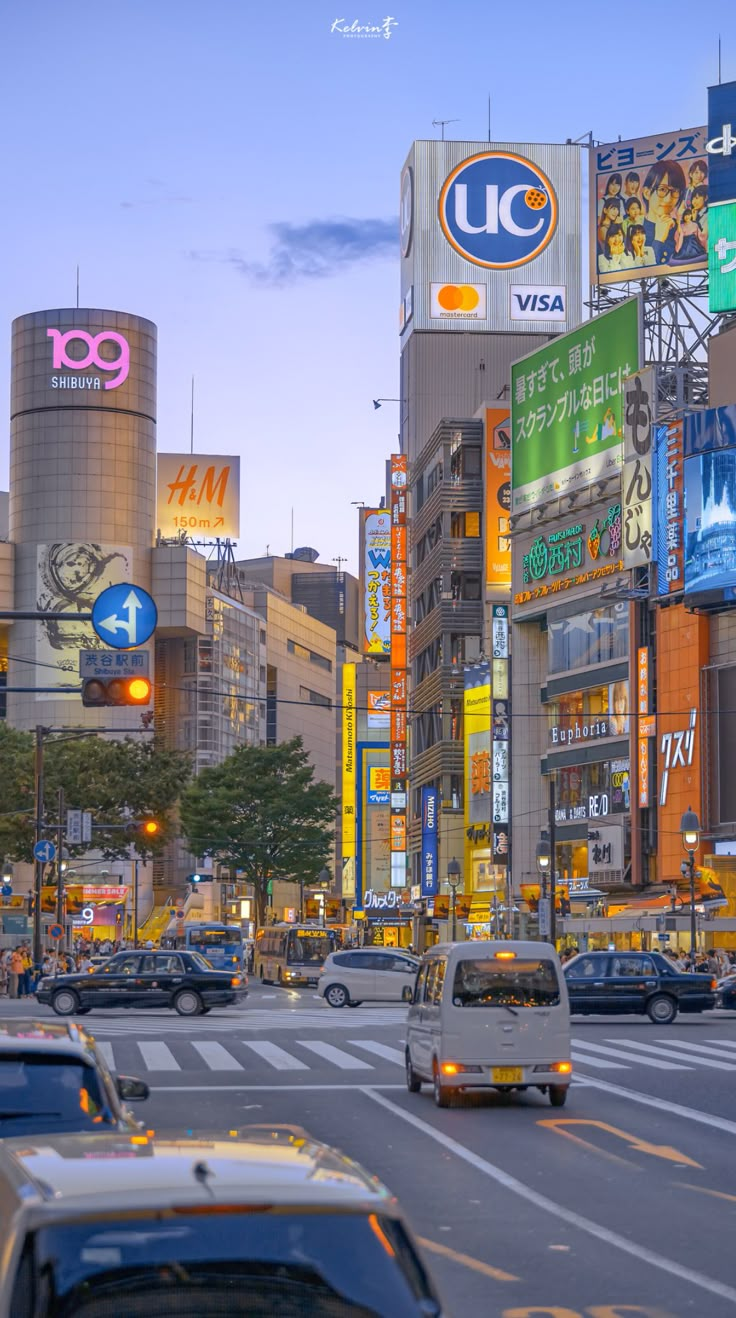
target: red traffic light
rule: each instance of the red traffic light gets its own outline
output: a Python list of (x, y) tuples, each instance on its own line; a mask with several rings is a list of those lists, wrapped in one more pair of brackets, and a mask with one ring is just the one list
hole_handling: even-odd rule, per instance
[(152, 683), (148, 677), (137, 676), (112, 676), (108, 678), (88, 678), (82, 684), (82, 702), (84, 707), (127, 706), (142, 706), (150, 704), (152, 693)]

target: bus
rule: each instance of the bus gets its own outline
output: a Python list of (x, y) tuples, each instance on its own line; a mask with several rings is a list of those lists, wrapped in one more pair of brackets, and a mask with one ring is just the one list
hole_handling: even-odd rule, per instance
[(238, 926), (214, 922), (198, 922), (178, 921), (175, 930), (170, 929), (160, 945), (199, 952), (210, 962), (215, 969), (228, 969), (235, 967), (242, 970), (244, 949), (242, 928)]
[(295, 983), (307, 983), (316, 984), (326, 958), (339, 947), (339, 937), (335, 930), (307, 925), (278, 924), (258, 929), (256, 934), (253, 971), (262, 983), (290, 984)]

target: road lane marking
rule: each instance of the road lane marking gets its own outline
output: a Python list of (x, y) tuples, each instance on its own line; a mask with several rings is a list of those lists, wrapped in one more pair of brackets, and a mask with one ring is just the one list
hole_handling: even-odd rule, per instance
[[(648, 1055), (652, 1053), (659, 1057), (673, 1057), (686, 1062), (708, 1068), (730, 1071), (736, 1070), (736, 1064), (718, 1061), (683, 1050), (692, 1048), (687, 1044), (674, 1044), (670, 1047), (659, 1047), (655, 1045), (626, 1038), (619, 1037), (617, 1041), (638, 1053), (642, 1052)], [(653, 1063), (655, 1059), (651, 1058), (649, 1062)], [(644, 1061), (637, 1056), (636, 1060)]]
[[(657, 1041), (669, 1052), (671, 1047), (683, 1050), (687, 1054), (692, 1053), (702, 1065), (714, 1067), (717, 1069), (736, 1070), (736, 1059), (724, 1054), (721, 1050), (703, 1045), (687, 1042), (662, 1039)], [(714, 1061), (710, 1058), (719, 1058), (720, 1060)]]
[(732, 1049), (736, 1050), (736, 1042), (725, 1040), (707, 1039), (708, 1043), (718, 1044), (722, 1048), (731, 1050)]
[[(537, 1121), (538, 1126), (554, 1129), (558, 1133), (566, 1136), (569, 1132), (564, 1128), (586, 1126), (601, 1130), (627, 1142), (631, 1149), (673, 1162), (703, 1170), (702, 1165), (682, 1154), (671, 1146), (655, 1144), (600, 1120), (573, 1118), (550, 1118)], [(596, 1150), (598, 1146), (592, 1145)]]
[(616, 1070), (627, 1069), (631, 1068), (624, 1064), (586, 1055), (581, 1052), (577, 1052), (573, 1050), (570, 1055), (573, 1061), (582, 1063), (600, 1069), (612, 1069)]
[[(376, 1090), (366, 1086), (363, 1091), (370, 1100), (413, 1127), (500, 1185), (543, 1211), (614, 1248), (633, 1257), (642, 1262), (709, 1293), (736, 1303), (736, 1289), (634, 1241), (630, 1240), (540, 1193), (384, 1096)], [(605, 1082), (594, 1081), (593, 1084), (605, 1087)]]
[(684, 1067), (678, 1064), (650, 1058), (639, 1057), (633, 1058), (630, 1054), (618, 1049), (603, 1045), (596, 1044), (578, 1039), (572, 1039), (572, 1046), (581, 1047), (595, 1053), (622, 1059), (630, 1064), (635, 1061), (641, 1065), (646, 1065), (656, 1069), (681, 1071), (691, 1069), (691, 1067)]
[(268, 1041), (258, 1041), (242, 1040), (244, 1046), (250, 1049), (277, 1070), (309, 1070), (309, 1066), (279, 1046)]
[(674, 1185), (678, 1188), (682, 1188), (730, 1202), (736, 1203), (736, 1196), (728, 1193), (686, 1183), (681, 1183), (675, 1182)]
[(162, 1042), (150, 1042), (138, 1041), (137, 1045), (143, 1057), (147, 1069), (154, 1071), (178, 1071), (182, 1069), (168, 1046)]
[(211, 1084), (179, 1085), (150, 1085), (151, 1092), (187, 1093), (196, 1092), (214, 1093), (229, 1092), (270, 1092), (289, 1093), (307, 1091), (338, 1091), (366, 1093), (369, 1088), (384, 1091), (397, 1091), (406, 1092), (406, 1084), (378, 1083), (368, 1087), (365, 1083), (352, 1084), (348, 1083), (266, 1084), (256, 1084), (218, 1085), (214, 1090)]
[(359, 1059), (328, 1043), (317, 1041), (300, 1041), (300, 1046), (312, 1052), (343, 1070), (374, 1069), (372, 1064)]
[(100, 1053), (110, 1070), (114, 1071), (116, 1069), (112, 1044), (96, 1041), (96, 1046), (99, 1053)]
[(519, 1277), (434, 1241), (419, 1236), (418, 1243), (423, 1249), (477, 1272), (493, 1280), (505, 1282), (513, 1282), (520, 1281)]
[(397, 1049), (388, 1046), (371, 1040), (347, 1040), (350, 1046), (369, 1052), (379, 1057), (404, 1067), (405, 1063), (405, 1058), (403, 1053)]
[(245, 1068), (231, 1053), (218, 1042), (207, 1041), (197, 1042), (192, 1041), (191, 1045), (204, 1060), (209, 1069), (216, 1071), (241, 1071)]
[(576, 1076), (575, 1083), (580, 1086), (599, 1088), (613, 1095), (654, 1108), (658, 1111), (668, 1111), (674, 1115), (679, 1116), (736, 1136), (736, 1122), (654, 1096), (622, 1087), (607, 1080)]

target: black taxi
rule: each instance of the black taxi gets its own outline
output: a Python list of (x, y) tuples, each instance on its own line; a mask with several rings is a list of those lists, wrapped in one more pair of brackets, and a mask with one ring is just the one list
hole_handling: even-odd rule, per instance
[(583, 952), (571, 960), (564, 967), (571, 1012), (579, 1014), (646, 1014), (657, 1026), (671, 1023), (679, 1013), (697, 1013), (714, 1008), (716, 1000), (716, 981), (711, 975), (680, 971), (658, 952)]
[(247, 975), (213, 969), (203, 956), (195, 952), (130, 950), (117, 953), (101, 966), (87, 972), (44, 977), (37, 986), (36, 997), (40, 1003), (49, 1004), (58, 1015), (66, 1016), (86, 1014), (94, 1009), (145, 1008), (172, 1008), (185, 1017), (206, 1014), (214, 1006), (223, 1006), (241, 1001), (247, 994)]

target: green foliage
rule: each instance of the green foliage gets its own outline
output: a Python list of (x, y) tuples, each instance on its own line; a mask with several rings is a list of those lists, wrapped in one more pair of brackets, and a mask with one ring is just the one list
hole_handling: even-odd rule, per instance
[[(44, 756), (45, 820), (52, 825), (57, 822), (58, 788), (64, 787), (66, 808), (88, 809), (93, 815), (93, 843), (69, 848), (72, 858), (94, 848), (111, 860), (128, 856), (132, 841), (142, 860), (161, 849), (177, 830), (173, 810), (192, 771), (188, 757), (180, 752), (156, 749), (152, 742), (128, 737), (117, 742), (93, 735), (77, 736), (72, 733), (46, 739)], [(0, 724), (0, 853), (6, 860), (31, 860), (34, 832), (34, 736)], [(154, 839), (145, 838), (140, 829), (102, 828), (98, 825), (122, 825), (129, 819), (138, 820), (152, 815), (162, 827)]]
[(263, 923), (267, 884), (273, 877), (313, 884), (330, 858), (337, 802), (330, 785), (314, 780), (314, 772), (300, 737), (273, 747), (242, 746), (236, 749), (222, 764), (203, 770), (184, 792), (181, 802), (181, 828), (194, 856), (210, 855), (222, 864), (241, 871), (255, 888), (258, 923)]

